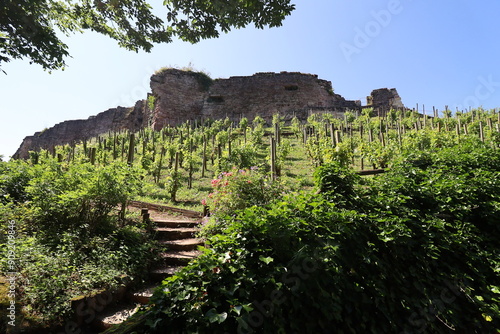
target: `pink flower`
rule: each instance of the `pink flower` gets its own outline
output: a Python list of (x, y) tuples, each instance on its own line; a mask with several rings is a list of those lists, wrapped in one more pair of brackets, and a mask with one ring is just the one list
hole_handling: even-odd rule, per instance
[(201, 202), (202, 205), (205, 206), (207, 205), (207, 203), (205, 199), (202, 199)]

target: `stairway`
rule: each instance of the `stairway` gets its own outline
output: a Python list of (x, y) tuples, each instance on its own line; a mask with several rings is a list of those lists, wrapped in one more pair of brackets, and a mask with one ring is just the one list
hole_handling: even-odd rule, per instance
[[(200, 213), (185, 210), (177, 209), (177, 216), (160, 211), (158, 207), (150, 205), (145, 206), (150, 210), (148, 213), (152, 222), (153, 230), (153, 234), (160, 244), (164, 245), (165, 251), (160, 254), (162, 259), (158, 265), (150, 269), (149, 276), (149, 283), (140, 290), (127, 293), (125, 299), (102, 313), (96, 316), (93, 326), (97, 333), (104, 331), (112, 326), (120, 323), (136, 312), (140, 305), (147, 304), (155, 288), (160, 285), (163, 280), (172, 275), (186, 265), (201, 253), (196, 249), (204, 243), (195, 237), (195, 235), (199, 228), (201, 217)], [(137, 202), (141, 204), (149, 204)]]

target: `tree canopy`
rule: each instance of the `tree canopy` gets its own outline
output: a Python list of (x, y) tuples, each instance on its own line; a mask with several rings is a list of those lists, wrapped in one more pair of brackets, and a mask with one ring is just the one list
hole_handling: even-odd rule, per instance
[(120, 46), (133, 51), (143, 50), (149, 53), (155, 43), (169, 43), (176, 37), (194, 44), (202, 39), (218, 37), (221, 32), (227, 33), (233, 28), (242, 28), (252, 23), (258, 28), (281, 26), (283, 21), (296, 7), (288, 0), (164, 0), (163, 4), (166, 8), (166, 17), (163, 19), (154, 14), (153, 7), (145, 0), (2, 0), (0, 4), (0, 65), (13, 59), (29, 58), (30, 62), (38, 64), (47, 70), (62, 69), (65, 65), (65, 58), (69, 56), (68, 47), (57, 35), (63, 34), (68, 35), (86, 30), (95, 31), (116, 40)]

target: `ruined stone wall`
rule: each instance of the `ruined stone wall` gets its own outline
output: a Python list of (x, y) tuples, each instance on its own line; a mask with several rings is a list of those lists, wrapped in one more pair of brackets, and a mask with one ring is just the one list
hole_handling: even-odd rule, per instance
[(29, 136), (25, 138), (13, 157), (19, 159), (27, 159), (29, 156), (29, 151), (35, 151), (41, 149), (50, 149), (55, 146), (78, 142), (107, 133), (116, 131), (125, 130), (136, 131), (148, 125), (149, 115), (145, 101), (137, 101), (135, 106), (131, 108), (118, 107), (111, 109), (90, 117), (86, 120), (75, 120), (65, 121), (58, 124), (41, 132), (37, 132), (33, 136)]
[(178, 125), (189, 119), (200, 119), (204, 101), (207, 96), (207, 92), (208, 88), (212, 80), (200, 73), (188, 71), (183, 71), (175, 69), (169, 69), (158, 74), (152, 75), (150, 84), (155, 100), (155, 109), (153, 114), (152, 125), (153, 129), (159, 130), (168, 125)]
[(292, 72), (270, 73), (258, 73), (252, 76), (239, 76), (226, 79), (217, 79), (210, 83), (203, 82), (191, 72), (168, 69), (160, 74), (154, 75), (151, 81), (152, 92), (156, 99), (153, 127), (158, 130), (168, 124), (177, 125), (189, 119), (193, 120), (202, 118), (221, 119), (228, 117), (236, 121), (244, 116), (251, 120), (258, 115), (270, 123), (274, 114), (279, 113), (289, 119), (295, 115), (302, 119), (306, 119), (310, 112), (315, 110), (344, 112), (345, 108), (358, 109), (360, 104), (354, 101), (347, 101), (339, 95), (334, 93), (330, 82), (320, 79), (315, 75)]
[(278, 113), (290, 119), (295, 115), (302, 119), (307, 118), (309, 110), (316, 108), (335, 110), (340, 109), (345, 101), (342, 97), (333, 93), (331, 82), (318, 79), (317, 76), (298, 73), (281, 72), (283, 73), (260, 73), (247, 77), (233, 77), (216, 80), (210, 88), (208, 97), (203, 106), (203, 116), (205, 117), (238, 119), (244, 116), (251, 120), (258, 115), (270, 123), (274, 114)]
[(383, 117), (389, 110), (394, 109), (403, 109), (405, 108), (399, 95), (395, 88), (390, 89), (386, 88), (378, 89), (372, 91), (370, 96), (367, 97), (367, 106), (373, 108), (375, 113)]

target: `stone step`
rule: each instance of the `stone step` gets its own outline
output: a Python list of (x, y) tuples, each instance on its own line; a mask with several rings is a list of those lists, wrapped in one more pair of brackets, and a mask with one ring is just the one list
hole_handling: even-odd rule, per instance
[(153, 269), (149, 272), (150, 280), (154, 282), (160, 282), (166, 278), (167, 278), (173, 275), (181, 269), (184, 267), (182, 266), (172, 266), (164, 264), (161, 266), (159, 266)]
[(148, 304), (150, 299), (154, 292), (154, 290), (159, 286), (156, 284), (152, 285), (150, 285), (143, 288), (138, 291), (133, 292), (128, 295), (128, 298), (133, 302), (138, 303), (143, 305)]
[(196, 231), (197, 233), (199, 229), (190, 227), (191, 228), (174, 228), (162, 227), (158, 227), (156, 228), (155, 229), (156, 235), (156, 239), (161, 240), (167, 240), (186, 239), (195, 237)]
[(139, 310), (140, 304), (129, 302), (126, 303), (122, 303), (112, 306), (114, 307), (107, 308), (104, 312), (97, 315), (93, 322), (93, 326), (96, 330), (100, 331), (104, 331), (115, 325), (119, 324), (123, 322)]
[(154, 220), (154, 222), (158, 227), (177, 228), (191, 228), (199, 226), (200, 222), (199, 221), (179, 220), (161, 220), (157, 219), (159, 220)]
[(185, 251), (196, 250), (198, 246), (199, 246), (203, 245), (203, 241), (201, 239), (193, 238), (188, 238), (188, 239), (166, 240), (164, 240), (160, 241), (161, 244), (167, 247), (168, 250), (180, 250)]
[(200, 253), (199, 251), (182, 251), (176, 250), (174, 251), (169, 251), (161, 253), (161, 257), (165, 260), (164, 261), (165, 264), (174, 266), (177, 265), (183, 266), (187, 265), (189, 262), (201, 254)]

